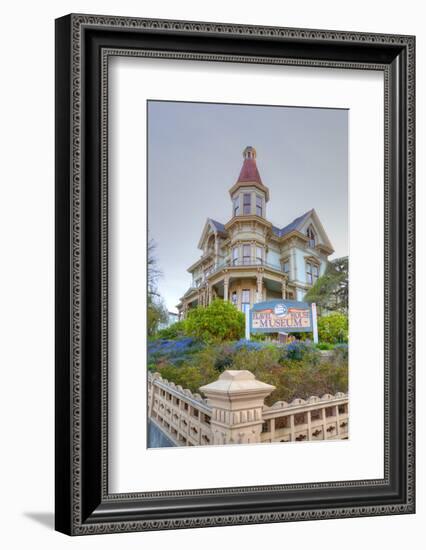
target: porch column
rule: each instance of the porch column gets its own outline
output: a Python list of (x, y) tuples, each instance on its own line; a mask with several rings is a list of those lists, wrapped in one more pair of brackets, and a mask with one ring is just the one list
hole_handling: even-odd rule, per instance
[(283, 280), (282, 285), (282, 299), (286, 299), (286, 291), (287, 285), (286, 280)]
[(228, 301), (229, 285), (229, 275), (225, 275), (224, 280), (224, 301)]
[(219, 262), (219, 241), (217, 233), (215, 233), (215, 252), (214, 265), (217, 266)]
[(212, 301), (212, 286), (210, 285), (208, 285), (208, 290), (207, 305), (210, 305)]
[(263, 297), (262, 290), (263, 292), (263, 276), (260, 272), (257, 276), (257, 298), (256, 302), (261, 302)]

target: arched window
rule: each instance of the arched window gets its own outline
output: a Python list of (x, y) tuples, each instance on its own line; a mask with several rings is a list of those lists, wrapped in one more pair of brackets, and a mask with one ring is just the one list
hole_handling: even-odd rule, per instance
[(316, 244), (316, 237), (315, 232), (312, 226), (309, 226), (307, 230), (307, 236), (309, 240), (309, 242), (308, 244), (310, 248), (314, 248)]

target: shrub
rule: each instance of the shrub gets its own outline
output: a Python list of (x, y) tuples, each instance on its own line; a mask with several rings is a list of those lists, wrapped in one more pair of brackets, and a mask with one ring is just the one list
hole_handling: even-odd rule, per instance
[(334, 347), (334, 359), (336, 363), (345, 364), (347, 364), (349, 355), (349, 348), (347, 344), (339, 344)]
[(185, 389), (189, 389), (193, 392), (198, 392), (200, 386), (205, 385), (218, 379), (218, 372), (215, 367), (215, 363), (217, 355), (217, 351), (213, 348), (204, 348), (181, 362), (179, 366), (175, 364), (170, 360), (163, 363), (157, 363), (157, 369), (163, 378), (182, 386)]
[(167, 327), (158, 331), (156, 335), (157, 338), (170, 340), (179, 338), (185, 335), (184, 328), (184, 321), (178, 321)]
[(215, 361), (214, 366), (218, 373), (222, 373), (225, 370), (233, 368), (234, 349), (229, 346), (222, 346), (218, 349), (218, 353)]
[(271, 335), (266, 333), (255, 333), (250, 335), (250, 337), (252, 341), (256, 341), (261, 342), (268, 341), (271, 339)]
[(248, 370), (254, 374), (258, 380), (268, 383), (273, 383), (274, 371), (281, 368), (278, 361), (280, 357), (281, 351), (277, 346), (264, 346), (259, 349), (254, 349), (253, 347), (241, 346), (235, 353), (232, 368), (236, 370)]
[(245, 318), (243, 314), (234, 307), (230, 302), (218, 299), (216, 299), (208, 307), (198, 307), (190, 311), (185, 322), (185, 333), (207, 343), (216, 343), (225, 341), (236, 340), (243, 336), (245, 327)]
[(295, 340), (284, 347), (284, 352), (282, 355), (282, 360), (290, 359), (299, 361), (303, 360), (308, 361), (316, 361), (318, 357), (317, 349), (313, 346), (311, 342)]
[(319, 342), (315, 347), (320, 350), (332, 350), (334, 349), (334, 345), (326, 342)]
[(348, 316), (341, 313), (335, 312), (325, 316), (323, 316), (318, 319), (318, 332), (320, 341), (333, 344), (342, 343), (347, 343), (348, 339)]

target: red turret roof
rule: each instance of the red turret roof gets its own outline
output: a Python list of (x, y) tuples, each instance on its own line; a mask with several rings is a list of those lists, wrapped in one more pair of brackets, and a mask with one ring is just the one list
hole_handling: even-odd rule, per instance
[(255, 148), (251, 146), (247, 146), (243, 152), (244, 161), (238, 178), (236, 182), (229, 191), (231, 196), (232, 197), (235, 192), (240, 186), (244, 186), (248, 184), (254, 185), (265, 193), (266, 201), (269, 201), (269, 190), (262, 182), (256, 163), (256, 158), (257, 154)]
[(255, 182), (259, 183), (263, 185), (259, 172), (257, 167), (255, 158), (245, 158), (243, 164), (240, 174), (238, 178), (237, 182)]

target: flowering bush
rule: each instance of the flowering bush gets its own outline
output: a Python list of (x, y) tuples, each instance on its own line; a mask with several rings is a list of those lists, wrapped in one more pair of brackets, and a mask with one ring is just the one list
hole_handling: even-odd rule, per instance
[(288, 359), (295, 360), (299, 361), (304, 359), (306, 360), (310, 359), (313, 360), (317, 359), (318, 355), (317, 351), (310, 341), (303, 341), (295, 340), (284, 347), (284, 352), (282, 356), (282, 360)]
[(264, 348), (266, 344), (262, 342), (242, 339), (240, 339), (234, 344), (233, 344), (232, 348), (235, 352), (241, 349), (245, 349), (250, 351), (256, 350), (256, 351)]
[(167, 358), (171, 362), (181, 359), (190, 354), (195, 353), (201, 349), (202, 345), (192, 338), (188, 337), (173, 340), (160, 339), (148, 341), (148, 362), (151, 363), (163, 358)]
[(253, 373), (258, 380), (274, 385), (276, 389), (266, 400), (266, 404), (270, 405), (278, 400), (291, 401), (294, 397), (307, 398), (312, 395), (322, 395), (326, 393), (346, 392), (348, 388), (348, 346), (344, 344), (336, 345), (333, 354), (320, 362), (320, 354), (316, 346), (308, 341), (295, 341), (285, 346), (269, 343), (242, 340), (226, 343), (205, 344), (191, 337), (184, 337), (175, 340), (161, 339), (150, 341), (148, 345), (148, 370), (161, 372), (162, 377), (194, 392), (198, 392), (200, 386), (216, 381), (220, 373), (227, 369), (248, 370)]

